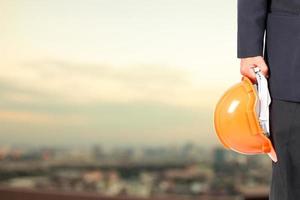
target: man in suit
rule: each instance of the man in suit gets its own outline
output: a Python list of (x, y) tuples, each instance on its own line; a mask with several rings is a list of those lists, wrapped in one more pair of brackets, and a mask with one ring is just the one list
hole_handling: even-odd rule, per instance
[(240, 70), (242, 75), (249, 77), (255, 83), (255, 75), (252, 69), (254, 67), (259, 67), (263, 73), (269, 80), (269, 87), (272, 100), (270, 107), (270, 123), (271, 139), (277, 153), (278, 159), (277, 163), (272, 162), (272, 175), (270, 191), (270, 200), (300, 200), (300, 0), (238, 0), (238, 46), (237, 57), (241, 59)]

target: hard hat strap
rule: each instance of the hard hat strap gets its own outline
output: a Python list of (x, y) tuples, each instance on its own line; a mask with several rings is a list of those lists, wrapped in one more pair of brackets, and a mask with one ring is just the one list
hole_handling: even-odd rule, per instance
[(271, 102), (271, 99), (268, 87), (268, 83), (266, 78), (265, 77), (261, 72), (261, 70), (257, 67), (253, 68), (253, 69), (255, 73), (257, 81), (257, 89), (259, 109), (258, 115), (259, 117), (260, 124), (262, 128), (267, 136), (270, 136), (269, 123), (269, 106)]

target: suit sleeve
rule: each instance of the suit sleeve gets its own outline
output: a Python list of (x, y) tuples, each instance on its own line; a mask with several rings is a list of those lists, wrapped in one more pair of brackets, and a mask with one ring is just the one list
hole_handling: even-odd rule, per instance
[(263, 56), (264, 35), (266, 26), (266, 21), (268, 10), (268, 0), (238, 0), (238, 18), (237, 49), (237, 58), (243, 58), (257, 56)]

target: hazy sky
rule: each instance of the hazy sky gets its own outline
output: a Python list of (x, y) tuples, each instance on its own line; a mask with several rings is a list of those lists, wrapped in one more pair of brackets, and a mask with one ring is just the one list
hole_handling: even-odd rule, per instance
[(190, 141), (206, 145), (218, 143), (213, 128), (213, 110), (217, 100), (227, 87), (240, 80), (238, 60), (236, 58), (236, 1), (183, 0), (20, 0), (0, 0), (0, 144), (71, 145), (103, 144), (107, 146), (122, 145), (154, 145), (179, 144)]

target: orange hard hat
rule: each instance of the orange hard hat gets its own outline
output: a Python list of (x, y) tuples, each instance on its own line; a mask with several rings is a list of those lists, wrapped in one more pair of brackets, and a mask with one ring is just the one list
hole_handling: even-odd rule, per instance
[(247, 77), (243, 77), (241, 82), (238, 83), (231, 87), (221, 98), (217, 104), (214, 115), (214, 123), (216, 132), (222, 144), (227, 148), (242, 154), (268, 154), (273, 161), (277, 163), (277, 156), (271, 142), (260, 125), (256, 110), (257, 102), (258, 98), (256, 90), (251, 81)]

